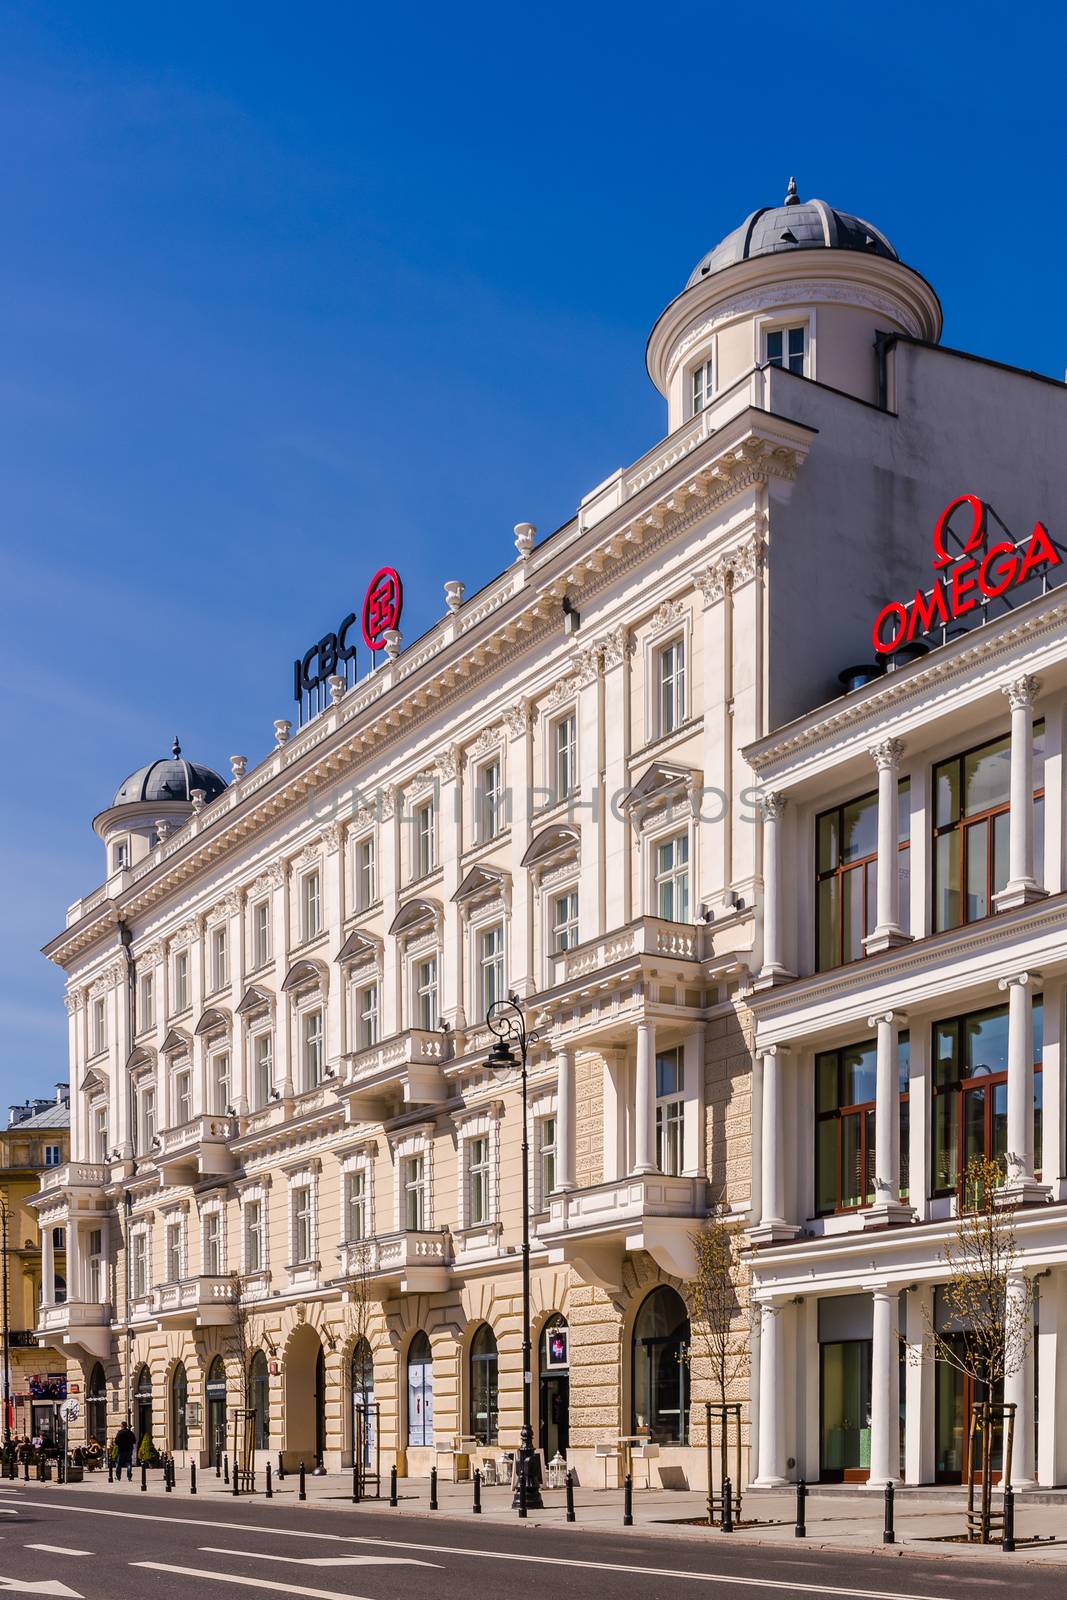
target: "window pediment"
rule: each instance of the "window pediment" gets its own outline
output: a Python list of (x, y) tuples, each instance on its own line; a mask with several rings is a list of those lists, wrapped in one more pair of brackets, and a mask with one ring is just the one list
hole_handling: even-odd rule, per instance
[(468, 906), (483, 900), (499, 898), (507, 900), (511, 887), (511, 875), (506, 870), (482, 865), (475, 865), (465, 876), (452, 897), (453, 903)]
[(197, 1037), (222, 1031), (228, 1033), (232, 1032), (232, 1017), (228, 1008), (222, 1007), (210, 1007), (205, 1009), (195, 1027), (193, 1035)]
[(339, 963), (351, 964), (372, 962), (377, 960), (381, 953), (380, 941), (358, 929), (348, 935), (341, 947), (335, 959)]
[(418, 898), (409, 901), (399, 909), (388, 930), (389, 934), (393, 936), (411, 934), (417, 930), (424, 931), (431, 928), (436, 930), (441, 924), (442, 910), (439, 903), (430, 899)]
[(263, 986), (253, 984), (247, 988), (236, 1010), (236, 1014), (242, 1016), (248, 1016), (264, 1010), (273, 1013), (274, 1005), (274, 994)]
[(129, 1055), (126, 1062), (126, 1071), (131, 1072), (136, 1072), (148, 1069), (155, 1069), (157, 1061), (156, 1051), (146, 1046), (138, 1046)]
[(79, 1086), (79, 1092), (83, 1094), (94, 1095), (107, 1092), (108, 1086), (108, 1076), (97, 1068), (92, 1068), (85, 1073)]
[(561, 864), (566, 860), (579, 858), (581, 841), (580, 831), (576, 826), (557, 824), (545, 828), (533, 837), (520, 863), (525, 868), (540, 869)]
[(182, 1053), (187, 1053), (191, 1050), (192, 1038), (186, 1030), (178, 1028), (171, 1028), (168, 1032), (161, 1047), (161, 1051), (164, 1055)]
[(643, 817), (677, 805), (691, 809), (695, 791), (699, 789), (703, 775), (698, 769), (676, 763), (653, 761), (623, 799), (622, 806), (635, 824), (639, 826)]
[(311, 986), (318, 987), (325, 995), (329, 986), (329, 967), (325, 962), (312, 958), (305, 958), (298, 961), (288, 970), (282, 984), (282, 993), (288, 993)]

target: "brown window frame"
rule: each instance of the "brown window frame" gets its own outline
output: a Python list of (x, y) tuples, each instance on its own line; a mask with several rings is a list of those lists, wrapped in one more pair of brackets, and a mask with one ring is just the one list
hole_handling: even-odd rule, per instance
[[(931, 1106), (929, 1138), (930, 1144), (930, 1194), (935, 1198), (962, 1196), (965, 1172), (966, 1096), (980, 1089), (993, 1090), (1008, 1083), (1008, 1069), (971, 1078), (960, 1076), (962, 1030), (969, 1019), (1009, 1010), (1006, 1005), (983, 1007), (938, 1020), (932, 1024), (930, 1039), (930, 1080)], [(937, 1164), (937, 1099), (954, 1095), (957, 1151), (955, 1184), (946, 1186), (936, 1186)], [(937, 1032), (949, 1026), (956, 1028), (955, 1062), (956, 1076), (953, 1082), (946, 1084), (937, 1083)], [(987, 1159), (996, 1159), (991, 1148), (992, 1095), (988, 1095), (985, 1104), (983, 1139), (983, 1150)], [(1042, 1048), (1036, 1049), (1033, 1065), (1035, 1081), (1043, 1075), (1043, 1031)], [(1035, 1138), (1035, 1177), (1041, 1177), (1040, 1152)], [(1043, 1003), (1043, 994), (1034, 998), (1034, 1004)], [(1042, 1126), (1044, 1108), (1042, 1095)]]
[[(863, 926), (875, 927), (877, 914), (877, 875), (872, 886), (868, 884), (868, 866), (877, 866), (878, 848), (862, 857), (822, 870), (818, 869), (820, 825), (824, 818), (836, 814), (838, 821), (838, 839), (843, 832), (843, 813), (847, 809), (873, 800), (877, 805), (878, 791), (875, 789), (847, 799), (816, 814), (815, 821), (815, 971), (822, 973), (866, 959), (866, 951), (862, 950), (859, 956), (845, 957), (843, 948), (845, 920), (843, 914), (845, 880), (850, 873), (862, 870)], [(833, 879), (838, 880), (836, 960), (831, 966), (819, 966), (821, 945), (820, 890), (822, 883)], [(898, 858), (903, 851), (910, 850), (910, 815), (908, 835), (900, 839), (899, 810), (901, 788), (906, 788), (910, 795), (910, 776), (898, 777), (896, 816)], [(873, 898), (873, 912), (869, 902)]]
[[(999, 892), (995, 887), (995, 818), (1010, 815), (1010, 801), (970, 815), (963, 814), (963, 764), (969, 756), (1008, 740), (1010, 757), (1010, 732), (976, 743), (932, 765), (931, 782), (931, 929), (936, 934), (971, 925), (997, 914), (994, 902), (995, 894)], [(940, 925), (938, 918), (940, 892), (938, 843), (941, 837), (957, 832), (959, 839), (958, 860), (960, 921)], [(987, 826), (985, 893), (988, 910), (981, 916), (968, 918), (966, 914), (967, 896), (967, 833), (980, 825)], [(960, 813), (954, 822), (938, 825), (936, 819), (938, 772), (955, 763), (957, 767), (957, 791), (960, 801)], [(1031, 738), (1035, 738), (1039, 729), (1044, 733), (1046, 720), (1042, 717), (1031, 720)], [(1043, 781), (1034, 789), (1032, 801), (1044, 800), (1045, 793)]]
[[(876, 1053), (876, 1039), (868, 1039), (815, 1054), (813, 1084), (815, 1129), (814, 1148), (814, 1214), (820, 1217), (853, 1214), (862, 1211), (874, 1204), (875, 1099), (840, 1105), (826, 1111), (818, 1111), (818, 1080), (819, 1062), (829, 1056), (837, 1057), (838, 1085), (842, 1068), (842, 1057), (848, 1052), (861, 1050)], [(846, 1119), (859, 1118), (860, 1128), (860, 1170), (871, 1177), (870, 1188), (859, 1201), (843, 1204), (841, 1198), (842, 1144), (842, 1127)], [(836, 1166), (837, 1203), (832, 1209), (819, 1207), (819, 1129), (821, 1124), (832, 1120), (838, 1123)], [(909, 1127), (910, 1123), (910, 1074), (909, 1070), (909, 1088), (898, 1094), (898, 1108), (909, 1107)], [(908, 1030), (902, 1029), (898, 1035), (898, 1079), (900, 1045), (909, 1039)], [(902, 1184), (901, 1195), (906, 1194), (908, 1186)]]

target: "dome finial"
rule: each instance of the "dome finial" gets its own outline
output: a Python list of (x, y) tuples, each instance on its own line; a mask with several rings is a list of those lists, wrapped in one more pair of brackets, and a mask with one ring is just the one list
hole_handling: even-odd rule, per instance
[(790, 176), (786, 195), (783, 204), (787, 206), (801, 204), (799, 197), (794, 176)]
[(181, 755), (181, 745), (176, 734), (172, 746), (172, 754), (175, 759), (179, 758)]

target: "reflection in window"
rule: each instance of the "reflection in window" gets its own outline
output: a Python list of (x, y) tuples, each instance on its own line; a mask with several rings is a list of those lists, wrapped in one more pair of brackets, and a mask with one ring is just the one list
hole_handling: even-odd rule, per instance
[(687, 1444), (689, 1432), (689, 1370), (690, 1322), (684, 1303), (673, 1289), (663, 1285), (653, 1291), (642, 1304), (635, 1323), (633, 1337), (633, 1432), (647, 1428), (653, 1441), (662, 1444)]
[(492, 1329), (484, 1322), (476, 1332), (470, 1349), (470, 1434), (482, 1445), (496, 1445), (498, 1437), (498, 1364), (496, 1339)]
[[(816, 1138), (816, 1212), (821, 1215), (874, 1204), (875, 1118), (877, 1056), (876, 1044), (873, 1040), (815, 1056)], [(900, 1101), (900, 1195), (908, 1193), (909, 1079), (910, 1044), (907, 1033), (898, 1036), (898, 1078)]]
[[(1008, 1009), (1007, 1005), (964, 1015), (936, 1024), (933, 1031), (933, 1192), (942, 1194), (958, 1192), (970, 1158), (981, 1157), (1006, 1166), (1007, 1126)], [(1042, 1123), (1042, 1083), (1043, 1009), (1041, 996), (1034, 996), (1032, 1011), (1034, 1047), (1034, 1151), (1040, 1162)]]
[[(934, 770), (934, 919), (937, 932), (990, 916), (995, 909), (994, 897), (1008, 882), (1010, 819), (1010, 737), (1006, 736), (938, 764)], [(1043, 874), (1044, 721), (1034, 723), (1034, 874), (1041, 883)]]

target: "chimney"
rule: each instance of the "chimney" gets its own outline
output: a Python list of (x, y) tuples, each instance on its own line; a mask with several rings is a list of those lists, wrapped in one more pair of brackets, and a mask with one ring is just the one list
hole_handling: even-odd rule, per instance
[(70, 1097), (69, 1082), (59, 1080), (56, 1084), (55, 1104), (60, 1105), (65, 1105), (69, 1104)]

